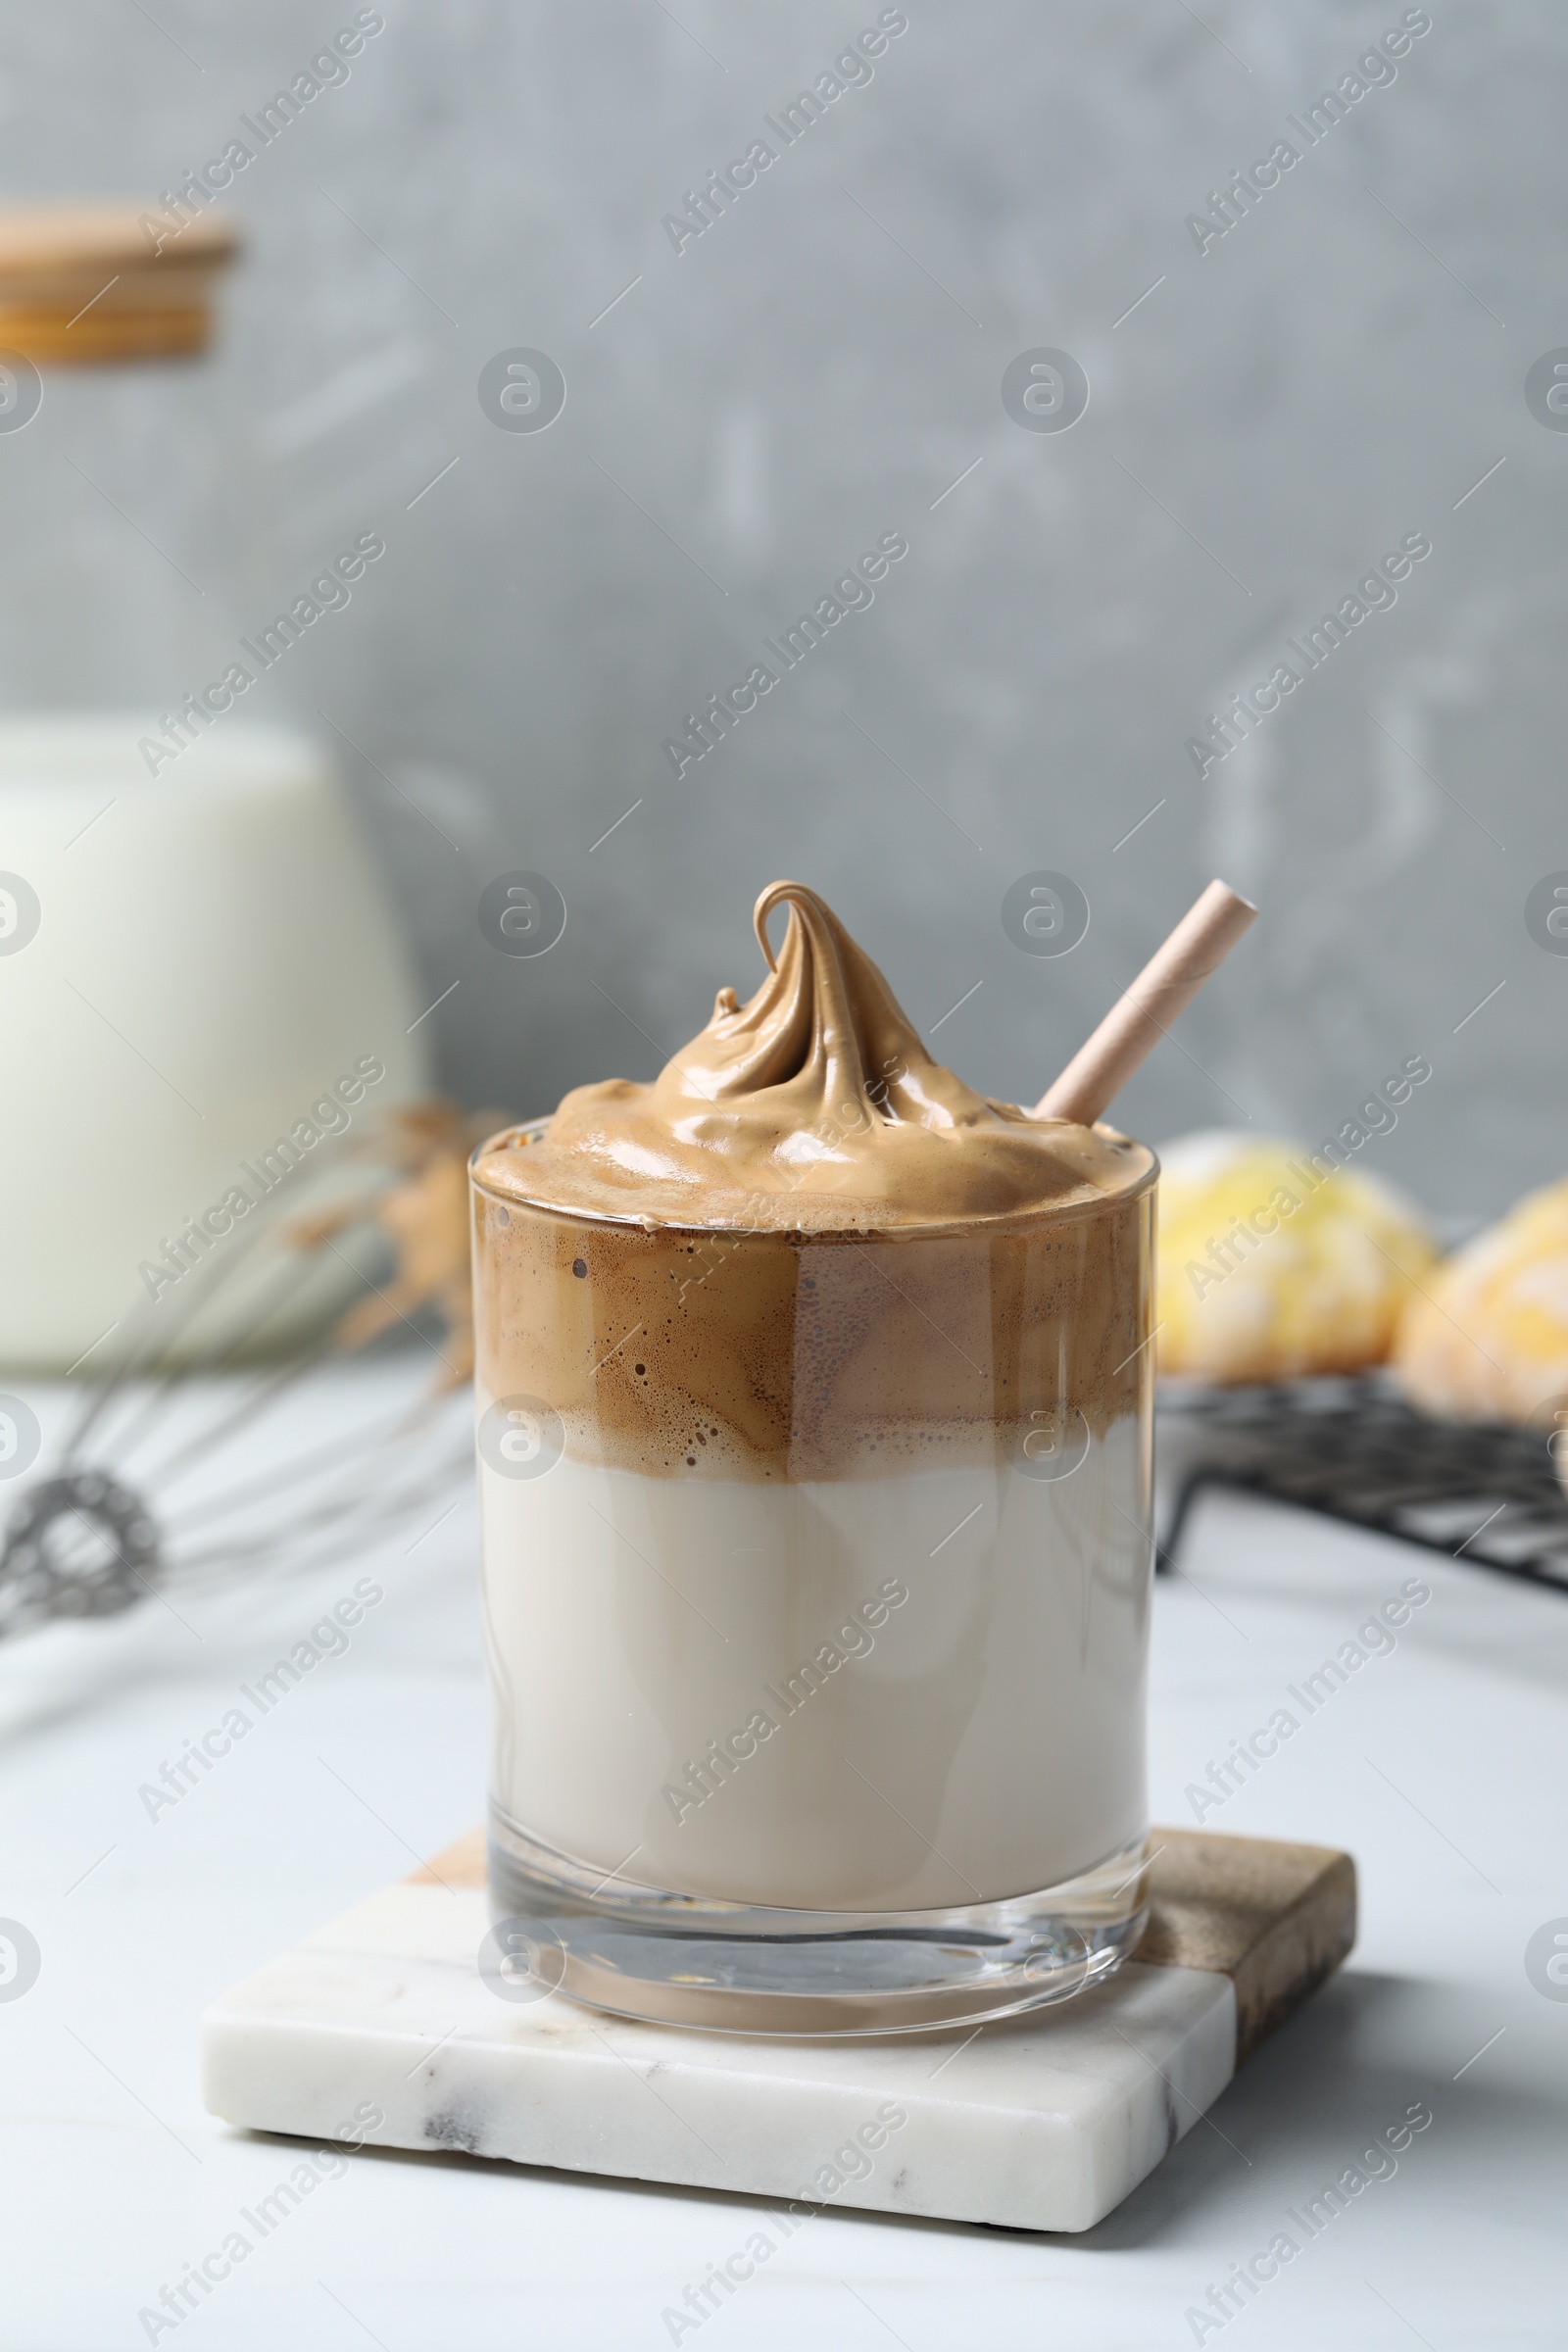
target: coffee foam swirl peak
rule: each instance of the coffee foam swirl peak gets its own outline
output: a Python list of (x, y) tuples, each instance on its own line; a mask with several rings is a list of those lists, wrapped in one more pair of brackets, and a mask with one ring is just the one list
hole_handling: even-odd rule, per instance
[[(569, 1092), (543, 1133), (515, 1131), (487, 1148), (475, 1165), (479, 1182), (499, 1195), (573, 1212), (661, 1225), (847, 1231), (966, 1223), (1049, 1208), (1088, 1208), (1141, 1192), (1153, 1170), (1150, 1152), (1105, 1129), (1033, 1118), (1017, 1106), (981, 1096), (930, 1055), (882, 975), (814, 890), (783, 880), (762, 891), (753, 916), (768, 972), (746, 1004), (722, 987), (708, 1026), (648, 1084), (614, 1079)], [(789, 909), (784, 940), (775, 957), (767, 920), (781, 904)]]

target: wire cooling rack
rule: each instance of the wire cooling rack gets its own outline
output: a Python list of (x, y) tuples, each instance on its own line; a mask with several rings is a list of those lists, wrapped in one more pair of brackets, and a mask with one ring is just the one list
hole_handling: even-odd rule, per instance
[(1383, 1374), (1226, 1388), (1173, 1381), (1160, 1389), (1161, 1433), (1181, 1464), (1178, 1497), (1160, 1547), (1173, 1560), (1195, 1499), (1205, 1488), (1229, 1488), (1285, 1501), (1351, 1525), (1396, 1537), (1495, 1572), (1568, 1591), (1568, 1509), (1544, 1430), (1436, 1420), (1411, 1407)]

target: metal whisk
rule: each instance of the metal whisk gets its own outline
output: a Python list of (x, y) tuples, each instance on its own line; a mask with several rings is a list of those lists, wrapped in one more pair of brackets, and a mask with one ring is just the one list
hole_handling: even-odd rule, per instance
[[(275, 1210), (264, 1205), (216, 1252), (184, 1275), (177, 1295), (146, 1305), (84, 1396), (54, 1455), (16, 1496), (0, 1546), (0, 1639), (57, 1619), (110, 1616), (156, 1595), (240, 1574), (296, 1574), (353, 1553), (461, 1488), (472, 1474), (471, 1411), (466, 1392), (472, 1365), (466, 1165), (473, 1144), (506, 1122), (500, 1112), (467, 1116), (441, 1102), (395, 1111), (348, 1154), (380, 1163), (359, 1189), (323, 1210), (291, 1214), (287, 1186)], [(276, 1460), (258, 1467), (256, 1438), (319, 1408), (318, 1377), (352, 1354), (368, 1356), (384, 1383), (406, 1392), (407, 1377), (378, 1343), (401, 1326), (432, 1351), (430, 1374), (410, 1402), (405, 1395), (347, 1434), (281, 1449)], [(364, 1295), (314, 1338), (280, 1350), (281, 1328), (335, 1259)], [(390, 1247), (392, 1270), (376, 1281), (359, 1263), (377, 1232)], [(246, 1290), (234, 1277), (245, 1266), (262, 1276)]]

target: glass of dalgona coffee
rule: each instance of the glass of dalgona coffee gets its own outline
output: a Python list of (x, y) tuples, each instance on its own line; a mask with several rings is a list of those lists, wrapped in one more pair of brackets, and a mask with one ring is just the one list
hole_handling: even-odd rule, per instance
[[(745, 1007), (723, 989), (709, 1027), (648, 1086), (615, 1081), (570, 1093), (554, 1118), (496, 1136), (472, 1162), (484, 1612), (494, 1709), (487, 1971), (497, 1990), (524, 2000), (553, 1989), (622, 2014), (743, 2033), (861, 2034), (986, 2019), (1066, 1996), (1110, 1972), (1140, 1936), (1145, 1916), (1145, 1678), (1152, 1555), (1152, 1152), (1107, 1129), (1042, 1119), (977, 1095), (928, 1056), (879, 973), (813, 892), (781, 882), (756, 909), (769, 974)], [(766, 918), (783, 902), (790, 913), (775, 962)]]

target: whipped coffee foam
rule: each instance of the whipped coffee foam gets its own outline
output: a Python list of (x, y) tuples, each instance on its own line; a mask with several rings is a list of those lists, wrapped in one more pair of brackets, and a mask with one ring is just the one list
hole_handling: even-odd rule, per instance
[[(755, 920), (770, 971), (745, 1007), (724, 988), (709, 1025), (650, 1085), (614, 1080), (569, 1093), (544, 1131), (514, 1128), (475, 1158), (475, 1255), (482, 1385), (488, 1396), (532, 1396), (559, 1414), (571, 1455), (665, 1478), (823, 1479), (1008, 1460), (1034, 1432), (1103, 1431), (1137, 1409), (1148, 1322), (1147, 1229), (1153, 1155), (1108, 1130), (1042, 1120), (979, 1095), (930, 1057), (883, 978), (813, 891), (780, 882), (760, 895)], [(787, 901), (790, 920), (776, 962), (767, 944), (767, 916)]]
[[(1092, 1206), (1140, 1189), (1152, 1171), (1152, 1154), (1122, 1137), (1061, 1121), (1036, 1121), (1016, 1105), (984, 1099), (930, 1056), (883, 978), (814, 891), (782, 881), (761, 893), (753, 915), (769, 974), (746, 1005), (722, 988), (710, 1023), (649, 1085), (615, 1079), (567, 1094), (543, 1137), (520, 1153), (515, 1130), (479, 1160), (480, 1180), (516, 1199), (646, 1222), (856, 1231), (998, 1218), (1049, 1204)], [(790, 909), (783, 949), (774, 960), (766, 920), (780, 903)]]

